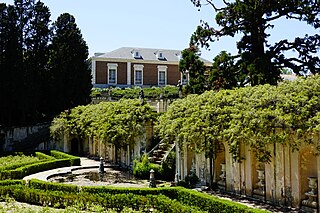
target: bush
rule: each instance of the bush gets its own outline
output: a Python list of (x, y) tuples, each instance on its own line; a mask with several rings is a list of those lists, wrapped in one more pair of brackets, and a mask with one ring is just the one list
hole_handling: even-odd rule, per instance
[(51, 149), (50, 154), (57, 159), (69, 159), (70, 163), (69, 167), (70, 166), (79, 166), (80, 164), (80, 158), (75, 156), (70, 155), (56, 150), (52, 150)]
[(0, 180), (13, 179), (21, 179), (26, 176), (35, 173), (53, 169), (63, 167), (73, 166), (76, 165), (80, 165), (80, 158), (57, 151), (53, 150), (51, 152), (52, 157), (44, 154), (36, 153), (42, 160), (30, 164), (22, 163), (18, 165), (17, 165), (12, 169), (0, 170)]
[[(141, 89), (140, 87), (126, 88), (111, 88), (106, 89), (97, 88), (93, 88), (91, 92), (91, 97), (94, 98), (105, 97), (109, 97), (117, 99), (124, 98), (132, 99), (135, 98), (139, 98), (139, 93)], [(145, 98), (152, 99), (159, 99), (162, 94), (163, 99), (164, 98), (177, 98), (179, 97), (178, 88), (175, 86), (168, 86), (170, 85), (163, 87), (158, 87), (142, 88), (143, 89)]]
[(162, 167), (159, 165), (151, 163), (150, 162), (148, 158), (148, 155), (144, 154), (141, 158), (141, 161), (137, 160), (134, 160), (133, 173), (135, 177), (143, 179), (149, 179), (150, 175), (150, 171), (152, 168), (155, 172), (155, 179), (161, 179), (163, 171)]
[(162, 163), (162, 167), (163, 171), (162, 176), (161, 176), (163, 180), (169, 181), (173, 181), (175, 179), (175, 175), (176, 167), (175, 169), (176, 161), (176, 155), (175, 151), (171, 151), (164, 162)]
[[(179, 187), (147, 188), (124, 188), (102, 187), (80, 187), (71, 185), (47, 182), (35, 180), (30, 180), (29, 187), (22, 182), (0, 181), (0, 197), (7, 196), (11, 197), (18, 201), (23, 202), (40, 205), (45, 205), (63, 208), (76, 203), (80, 206), (84, 206), (92, 204), (98, 204), (104, 207), (115, 210), (120, 211), (126, 208), (131, 208), (135, 210), (148, 211), (152, 208), (160, 212), (231, 212), (239, 213), (242, 212), (250, 212), (257, 213), (266, 211), (251, 208), (241, 204), (235, 203), (231, 201), (220, 199), (210, 195)], [(8, 185), (5, 183), (13, 183)]]

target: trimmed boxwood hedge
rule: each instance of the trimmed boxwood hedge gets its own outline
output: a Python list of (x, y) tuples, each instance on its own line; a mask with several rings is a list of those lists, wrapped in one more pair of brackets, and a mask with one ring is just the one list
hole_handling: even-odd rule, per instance
[[(48, 190), (59, 193), (62, 192), (67, 193), (69, 197), (71, 193), (80, 196), (89, 196), (87, 200), (94, 203), (102, 197), (104, 197), (103, 206), (110, 208), (120, 208), (119, 205), (125, 207), (136, 209), (136, 205), (140, 206), (139, 209), (142, 209), (141, 205), (149, 205), (147, 206), (156, 208), (162, 212), (195, 212), (199, 211), (203, 212), (252, 212), (256, 213), (261, 212), (267, 212), (262, 210), (250, 208), (244, 205), (227, 200), (223, 200), (213, 196), (181, 187), (142, 188), (121, 188), (100, 186), (96, 187), (89, 186), (83, 187), (72, 185), (48, 182), (33, 179), (29, 181), (29, 187), (35, 190)], [(177, 210), (183, 208), (180, 206), (187, 206), (188, 209), (181, 211)], [(118, 200), (119, 196), (121, 197), (121, 201)], [(142, 200), (143, 204), (139, 204)]]
[(51, 156), (55, 157), (57, 159), (68, 159), (70, 162), (69, 166), (79, 166), (80, 164), (80, 158), (75, 156), (64, 153), (59, 151), (53, 150), (50, 151)]
[(21, 179), (26, 176), (35, 173), (53, 169), (58, 168), (72, 166), (80, 165), (80, 158), (60, 152), (55, 150), (51, 150), (50, 153), (51, 156), (46, 155), (46, 154), (38, 152), (36, 152), (36, 156), (43, 160), (40, 161), (35, 163), (24, 165), (18, 165), (14, 167), (16, 169), (12, 169), (0, 170), (0, 180), (13, 179)]

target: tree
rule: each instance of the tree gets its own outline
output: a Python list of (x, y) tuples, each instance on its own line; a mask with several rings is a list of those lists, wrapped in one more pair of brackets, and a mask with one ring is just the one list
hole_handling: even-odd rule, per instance
[(89, 103), (90, 99), (90, 94), (92, 86), (91, 83), (91, 73), (87, 59), (88, 55), (88, 48), (86, 43), (82, 37), (81, 33), (75, 22), (75, 18), (66, 12), (58, 17), (57, 21), (54, 24), (54, 33), (50, 50), (50, 65), (52, 78), (51, 85), (52, 86), (51, 90), (51, 104), (56, 108), (51, 108), (52, 111), (57, 112), (80, 105)]
[(234, 56), (233, 56), (225, 51), (222, 51), (221, 53), (214, 58), (214, 61), (212, 66), (209, 72), (208, 81), (208, 85), (210, 89), (218, 90), (221, 89), (231, 89), (235, 87), (244, 86), (246, 80), (246, 76), (241, 74), (240, 66), (238, 66), (234, 60)]
[[(297, 1), (289, 0), (273, 1), (275, 0), (262, 1), (254, 0), (248, 1), (238, 0), (230, 2), (223, 0), (223, 7), (218, 7), (215, 1), (209, 0), (190, 0), (199, 10), (204, 4), (211, 5), (216, 13), (216, 22), (220, 29), (216, 29), (210, 26), (207, 22), (203, 22), (197, 29), (190, 40), (195, 44), (202, 45), (200, 46), (209, 48), (209, 42), (213, 42), (224, 36), (229, 36), (233, 37), (236, 34), (242, 34), (242, 38), (237, 42), (238, 54), (239, 52), (237, 65), (241, 67), (241, 75), (246, 74), (249, 83), (253, 85), (269, 83), (275, 85), (280, 78), (280, 68), (290, 68), (295, 73), (299, 75), (306, 72), (317, 73), (320, 71), (320, 59), (316, 54), (320, 46), (320, 37), (318, 34), (312, 35), (307, 35), (303, 38), (297, 38), (291, 42), (286, 39), (281, 40), (273, 45), (269, 44), (267, 38), (271, 35), (267, 34), (267, 30), (275, 26), (271, 23), (275, 20), (283, 18), (302, 21), (316, 29), (320, 28), (320, 4), (318, 0), (313, 0)], [(298, 58), (289, 58), (285, 56), (285, 52), (295, 50), (298, 54)]]
[(42, 2), (38, 1), (38, 2), (34, 4), (30, 12), (32, 15), (29, 21), (28, 28), (28, 35), (25, 39), (25, 47), (24, 56), (25, 78), (26, 89), (27, 93), (26, 98), (28, 103), (29, 109), (29, 119), (33, 121), (40, 121), (50, 114), (47, 110), (48, 106), (47, 94), (49, 85), (48, 78), (49, 80), (48, 71), (48, 64), (49, 42), (51, 37), (50, 20), (50, 13), (49, 8), (45, 6)]
[[(87, 62), (88, 48), (82, 37), (80, 31), (77, 27), (74, 18), (68, 14), (61, 15), (52, 30), (49, 9), (41, 1), (29, 0), (15, 0), (13, 5), (7, 5), (0, 2), (0, 98), (1, 102), (0, 107), (0, 126), (13, 126), (28, 125), (49, 120), (62, 111), (80, 104), (86, 104), (90, 99), (91, 81), (90, 70)], [(54, 29), (55, 35), (52, 41), (52, 35)]]
[(186, 87), (186, 92), (189, 93), (196, 94), (200, 94), (205, 91), (205, 79), (204, 75), (206, 67), (205, 66), (203, 62), (199, 59), (198, 50), (195, 45), (190, 45), (190, 47), (186, 49), (181, 52), (182, 58), (179, 63), (179, 68), (180, 72), (185, 75), (185, 74), (189, 75), (188, 83)]
[(22, 58), (20, 56), (21, 52), (19, 50), (19, 31), (17, 25), (17, 17), (14, 6), (6, 6), (3, 2), (0, 6), (0, 73), (0, 98), (1, 102), (0, 107), (0, 125), (10, 125), (14, 124), (16, 120), (18, 120), (21, 114), (19, 110), (19, 99), (21, 92), (19, 85), (21, 85), (23, 79), (19, 71), (19, 64), (18, 58)]

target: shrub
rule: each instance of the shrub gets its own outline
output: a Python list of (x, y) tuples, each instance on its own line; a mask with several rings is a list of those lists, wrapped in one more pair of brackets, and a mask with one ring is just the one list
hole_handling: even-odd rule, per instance
[(30, 163), (21, 163), (14, 165), (16, 166), (10, 167), (13, 169), (0, 169), (0, 180), (13, 179), (21, 179), (26, 176), (35, 173), (53, 169), (63, 167), (78, 165), (80, 165), (80, 158), (57, 151), (53, 150), (51, 152), (52, 156), (49, 156), (44, 154), (36, 153), (36, 155), (43, 159), (36, 162)]
[(80, 164), (80, 158), (75, 156), (70, 155), (56, 150), (52, 150), (51, 149), (50, 154), (57, 159), (69, 159), (70, 163), (70, 166), (79, 166)]
[(255, 209), (230, 201), (220, 199), (210, 195), (179, 187), (147, 188), (125, 188), (103, 187), (80, 187), (71, 185), (47, 182), (35, 180), (30, 180), (29, 186), (19, 182), (15, 183), (11, 181), (5, 181), (12, 184), (6, 185), (0, 181), (0, 197), (9, 196), (20, 202), (25, 202), (40, 205), (47, 205), (62, 208), (69, 206), (76, 203), (80, 206), (84, 206), (92, 204), (98, 204), (104, 207), (115, 210), (120, 211), (126, 208), (131, 208), (135, 210), (141, 210), (145, 212), (153, 208), (157, 211), (162, 212), (231, 212), (239, 213), (242, 212), (250, 212), (257, 213), (266, 211)]
[(141, 158), (141, 161), (137, 160), (138, 159), (134, 160), (133, 173), (135, 177), (143, 179), (149, 179), (150, 174), (150, 170), (153, 169), (155, 172), (155, 178), (157, 179), (161, 179), (163, 171), (162, 167), (159, 165), (151, 163), (150, 162), (148, 158), (148, 155), (144, 154)]

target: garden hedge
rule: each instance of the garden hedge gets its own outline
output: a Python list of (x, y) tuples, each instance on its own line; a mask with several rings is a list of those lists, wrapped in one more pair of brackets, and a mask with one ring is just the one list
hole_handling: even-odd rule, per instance
[[(105, 207), (119, 209), (126, 207), (136, 209), (140, 209), (147, 206), (149, 208), (156, 208), (162, 212), (231, 212), (251, 212), (255, 213), (262, 212), (267, 212), (262, 210), (250, 208), (244, 205), (227, 200), (223, 200), (213, 196), (192, 190), (179, 187), (144, 188), (121, 188), (100, 186), (96, 187), (89, 186), (85, 187), (58, 183), (47, 182), (33, 179), (29, 181), (29, 189), (36, 190), (42, 190), (49, 191), (54, 194), (63, 192), (66, 194), (59, 194), (59, 196), (68, 197), (75, 195), (81, 196), (87, 196), (86, 200), (95, 203), (102, 199), (101, 205)], [(82, 200), (76, 200), (78, 202), (82, 202)], [(68, 199), (64, 202), (69, 202)]]
[(26, 176), (32, 174), (40, 172), (57, 168), (64, 167), (80, 165), (80, 158), (57, 151), (53, 150), (49, 152), (51, 156), (49, 156), (43, 153), (40, 153), (36, 152), (36, 156), (43, 160), (40, 161), (35, 163), (24, 165), (25, 164), (17, 165), (13, 165), (13, 169), (6, 169), (4, 170), (0, 169), (0, 180), (13, 179), (21, 179)]

